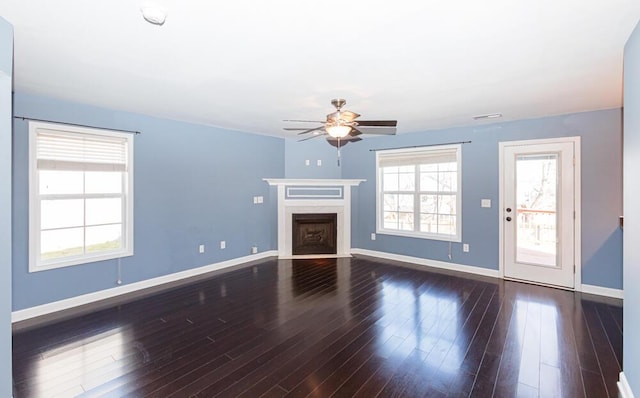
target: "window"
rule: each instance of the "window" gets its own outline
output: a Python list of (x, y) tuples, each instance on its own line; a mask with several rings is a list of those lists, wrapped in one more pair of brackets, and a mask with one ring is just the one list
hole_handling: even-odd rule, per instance
[(133, 255), (133, 142), (131, 134), (42, 122), (29, 122), (30, 217), (29, 222), (29, 268), (31, 272)]
[(426, 148), (382, 151), (376, 152), (377, 172), (377, 233), (461, 242), (461, 198), (460, 194), (461, 176), (460, 170), (461, 145), (449, 145), (425, 149)]

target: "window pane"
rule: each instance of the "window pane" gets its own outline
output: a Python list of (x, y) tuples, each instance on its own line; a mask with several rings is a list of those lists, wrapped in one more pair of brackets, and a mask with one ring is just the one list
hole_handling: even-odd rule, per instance
[(420, 167), (420, 171), (423, 172), (436, 172), (438, 171), (438, 167), (437, 163), (429, 163), (427, 164), (421, 164)]
[(86, 227), (86, 251), (89, 253), (93, 253), (103, 251), (107, 251), (122, 248), (122, 224), (117, 224), (115, 225), (111, 225), (91, 227)]
[(413, 212), (414, 206), (414, 196), (412, 195), (398, 195), (399, 202), (399, 206), (398, 210), (408, 212)]
[(421, 195), (420, 198), (421, 203), (421, 207), (420, 211), (423, 213), (437, 213), (437, 195)]
[(407, 230), (411, 231), (414, 230), (414, 222), (413, 213), (398, 213), (398, 229), (401, 230)]
[(93, 194), (97, 194), (122, 193), (122, 183), (123, 173), (119, 172), (86, 172), (85, 179), (85, 185), (86, 193)]
[(434, 172), (435, 173), (421, 173), (420, 178), (420, 191), (429, 191), (433, 192), (437, 191), (438, 185), (438, 174)]
[(448, 162), (446, 163), (439, 163), (439, 171), (444, 172), (448, 171), (453, 172), (457, 171), (457, 163), (455, 162)]
[(443, 214), (456, 214), (456, 195), (438, 195), (438, 213)]
[(83, 172), (79, 171), (40, 170), (38, 175), (39, 181), (39, 192), (41, 195), (56, 194), (79, 194), (83, 193)]
[(438, 233), (437, 220), (436, 215), (432, 214), (420, 214), (420, 232)]
[(438, 190), (444, 192), (455, 192), (457, 187), (457, 180), (455, 172), (443, 172), (439, 173)]
[(66, 229), (46, 231), (41, 232), (40, 250), (41, 260), (47, 260), (83, 254), (83, 228), (74, 228), (70, 229)]
[(383, 190), (386, 191), (398, 191), (398, 175), (397, 173), (391, 174), (386, 172), (383, 176)]
[(86, 199), (86, 225), (92, 225), (116, 223), (122, 223), (122, 198), (100, 198), (98, 199)]
[(451, 235), (455, 235), (456, 231), (455, 224), (455, 216), (439, 215), (438, 218), (438, 233), (443, 234)]
[(397, 213), (395, 212), (389, 212), (385, 211), (384, 214), (383, 224), (385, 229), (398, 229), (398, 220)]
[(71, 227), (78, 227), (83, 226), (84, 218), (84, 201), (81, 199), (61, 199), (57, 200), (41, 200), (41, 224), (40, 229), (42, 230)]
[(398, 201), (398, 195), (396, 194), (384, 194), (384, 199), (383, 210), (388, 211), (397, 211)]
[(399, 176), (399, 190), (402, 191), (415, 191), (415, 173), (411, 172), (413, 173), (401, 173)]

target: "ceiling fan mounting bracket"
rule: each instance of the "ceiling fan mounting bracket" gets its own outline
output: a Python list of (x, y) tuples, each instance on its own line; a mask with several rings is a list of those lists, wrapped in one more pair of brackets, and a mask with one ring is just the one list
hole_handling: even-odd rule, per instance
[(333, 99), (332, 98), (331, 103), (338, 111), (346, 104), (346, 100), (344, 99)]

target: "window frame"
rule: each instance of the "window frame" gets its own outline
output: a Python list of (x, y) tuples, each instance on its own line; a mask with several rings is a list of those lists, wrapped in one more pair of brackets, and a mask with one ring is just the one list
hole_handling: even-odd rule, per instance
[[(404, 148), (400, 149), (382, 150), (376, 151), (376, 232), (377, 234), (416, 238), (432, 240), (456, 242), (462, 242), (462, 145), (460, 144), (452, 144), (430, 147)], [(414, 219), (414, 230), (400, 230), (384, 228), (384, 201), (383, 197), (384, 193), (382, 184), (383, 174), (380, 164), (382, 158), (410, 154), (418, 156), (422, 155), (426, 157), (433, 156), (447, 152), (455, 153), (457, 168), (456, 173), (457, 185), (455, 193), (456, 197), (456, 235), (428, 232), (423, 232), (419, 231), (420, 221), (420, 194), (433, 194), (434, 191), (421, 191), (419, 186), (420, 182), (420, 174), (419, 169), (415, 174), (416, 181), (415, 188), (412, 192), (414, 203), (413, 215)], [(438, 196), (440, 193), (450, 193), (442, 191), (435, 191)], [(419, 167), (419, 162), (412, 165), (417, 168)]]
[[(28, 154), (29, 170), (29, 273), (126, 257), (133, 255), (133, 225), (134, 221), (133, 208), (133, 162), (134, 142), (132, 134), (109, 130), (38, 121), (28, 121), (29, 150)], [(122, 194), (88, 194), (84, 192), (80, 194), (40, 194), (39, 174), (37, 154), (37, 135), (39, 129), (52, 130), (71, 135), (86, 135), (106, 137), (115, 137), (125, 139), (127, 147), (126, 171), (123, 171)], [(83, 199), (123, 197), (122, 212), (122, 248), (94, 253), (85, 253), (86, 241), (83, 247), (83, 254), (65, 257), (60, 259), (44, 260), (40, 259), (41, 229), (41, 202), (47, 198), (64, 198), (72, 199)], [(87, 228), (85, 219), (81, 228)]]

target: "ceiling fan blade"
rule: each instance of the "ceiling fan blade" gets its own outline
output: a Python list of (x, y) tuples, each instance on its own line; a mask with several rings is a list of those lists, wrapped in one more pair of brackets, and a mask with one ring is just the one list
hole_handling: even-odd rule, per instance
[(310, 136), (299, 140), (297, 141), (300, 142), (305, 141), (315, 138), (322, 136), (327, 134), (325, 133), (315, 133)]
[(396, 127), (397, 125), (397, 120), (379, 120), (375, 121), (358, 121), (358, 126), (373, 126), (392, 127)]
[(300, 131), (307, 130), (310, 128), (308, 127), (305, 127), (301, 128), (283, 128), (283, 130), (290, 131)]
[(315, 132), (319, 130), (323, 130), (325, 128), (324, 126), (320, 126), (320, 127), (309, 129), (306, 130), (299, 133), (297, 134), (300, 135), (306, 134), (310, 133)]
[(349, 136), (354, 137), (356, 137), (364, 133), (361, 132), (361, 131), (354, 127), (352, 127), (350, 132), (349, 135)]
[(291, 119), (285, 119), (284, 122), (299, 122), (316, 123), (325, 123), (324, 121), (310, 120)]
[(359, 125), (357, 129), (363, 133), (363, 134), (382, 135), (395, 135), (397, 130), (396, 127), (364, 127)]

